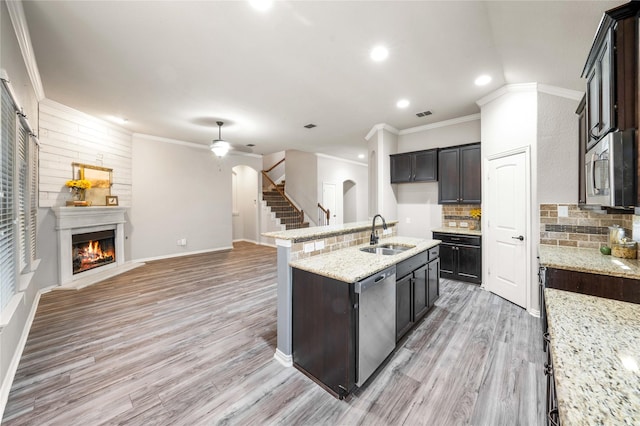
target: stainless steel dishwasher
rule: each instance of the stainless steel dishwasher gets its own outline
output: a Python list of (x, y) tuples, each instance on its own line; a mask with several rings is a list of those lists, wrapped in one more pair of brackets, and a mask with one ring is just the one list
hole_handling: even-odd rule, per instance
[(357, 365), (356, 385), (360, 387), (395, 348), (396, 316), (396, 269), (395, 265), (355, 284), (355, 291), (359, 296), (358, 306)]

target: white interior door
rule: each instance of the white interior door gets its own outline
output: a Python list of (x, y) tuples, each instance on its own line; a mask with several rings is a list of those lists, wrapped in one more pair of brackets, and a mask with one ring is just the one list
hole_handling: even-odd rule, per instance
[(527, 161), (528, 157), (525, 151), (488, 161), (488, 186), (486, 207), (488, 223), (487, 242), (488, 253), (485, 258), (488, 265), (488, 290), (526, 309), (527, 301), (527, 287), (528, 267), (527, 254), (528, 236), (526, 232), (527, 228), (527, 217), (529, 186)]
[(333, 225), (337, 223), (337, 219), (336, 214), (337, 214), (336, 207), (336, 185), (331, 183), (323, 183), (323, 191), (322, 204), (324, 208), (329, 210), (330, 214), (330, 224)]

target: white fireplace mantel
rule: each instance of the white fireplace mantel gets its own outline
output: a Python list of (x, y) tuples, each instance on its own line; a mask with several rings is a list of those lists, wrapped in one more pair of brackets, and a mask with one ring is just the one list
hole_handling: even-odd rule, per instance
[[(103, 207), (99, 206), (81, 207), (70, 207), (60, 206), (51, 208), (56, 216), (56, 228), (58, 236), (59, 285), (64, 286), (81, 279), (94, 275), (98, 275), (104, 271), (124, 266), (125, 262), (124, 249), (124, 230), (126, 207)], [(115, 231), (115, 246), (116, 262), (74, 275), (72, 264), (72, 235), (110, 229)]]

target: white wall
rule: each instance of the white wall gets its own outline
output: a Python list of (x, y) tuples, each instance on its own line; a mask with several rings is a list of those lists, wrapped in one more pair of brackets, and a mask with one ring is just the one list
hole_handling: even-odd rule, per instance
[[(367, 220), (368, 216), (367, 208), (368, 202), (368, 168), (366, 164), (341, 159), (324, 155), (317, 155), (317, 187), (318, 201), (321, 202), (324, 183), (334, 184), (336, 188), (336, 217), (331, 219), (330, 224), (339, 224), (344, 223), (343, 188), (344, 181), (353, 181), (355, 185), (352, 191), (355, 191), (355, 206), (356, 210), (355, 215), (355, 221)], [(335, 212), (331, 212), (332, 217)]]
[[(165, 257), (232, 247), (232, 199), (231, 170), (235, 165), (248, 164), (258, 171), (261, 167), (261, 158), (229, 155), (219, 160), (204, 146), (177, 141), (171, 142), (167, 140), (146, 135), (134, 134), (133, 139), (133, 197), (135, 201), (131, 209), (130, 220), (131, 260)], [(187, 245), (183, 247), (177, 245), (177, 239), (187, 239)]]
[(313, 223), (317, 222), (317, 206), (318, 200), (317, 185), (318, 167), (316, 154), (295, 150), (286, 150), (285, 173), (285, 181), (286, 179), (285, 191), (287, 195), (298, 207), (304, 211), (305, 217)]
[[(398, 184), (392, 185), (397, 198), (398, 222), (398, 235), (422, 238), (432, 238), (431, 230), (442, 226), (442, 206), (438, 204), (438, 182), (433, 182), (423, 183)], [(447, 125), (421, 126), (425, 130), (415, 131), (408, 129), (404, 130), (398, 138), (398, 153), (445, 147), (476, 142), (480, 142), (480, 116), (469, 121)]]
[(259, 242), (258, 229), (258, 204), (259, 200), (258, 193), (259, 180), (257, 171), (250, 167), (245, 165), (233, 166), (233, 172), (235, 176), (236, 203), (233, 210), (233, 241), (242, 240), (254, 242)]
[(368, 146), (370, 195), (371, 199), (369, 205), (369, 217), (380, 214), (387, 220), (395, 220), (397, 217), (397, 202), (393, 186), (390, 182), (390, 163), (389, 156), (397, 152), (398, 144), (397, 130), (385, 124), (377, 124), (367, 136)]
[(539, 204), (548, 203), (557, 203), (578, 204), (578, 166), (578, 117), (575, 112), (580, 101), (572, 99), (563, 98), (545, 93), (538, 93), (538, 122), (537, 126), (538, 140), (538, 158), (537, 163), (538, 175), (538, 200)]

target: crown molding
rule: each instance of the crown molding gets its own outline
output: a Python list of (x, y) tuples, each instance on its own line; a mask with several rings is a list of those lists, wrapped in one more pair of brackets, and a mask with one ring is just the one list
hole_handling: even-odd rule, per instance
[[(200, 149), (204, 150), (209, 151), (209, 146), (197, 143), (178, 140), (163, 137), (152, 135), (140, 133), (133, 133), (133, 138), (139, 138), (159, 142), (166, 143), (188, 147), (196, 149)], [(262, 158), (263, 156), (259, 154), (239, 152), (230, 152), (226, 155), (238, 155), (256, 158)]]
[(367, 135), (366, 134), (365, 138), (367, 141), (376, 133), (381, 130), (386, 130), (393, 134), (397, 135), (399, 134), (399, 130), (395, 128), (394, 127), (384, 123), (380, 123), (375, 125), (374, 125)]
[(432, 129), (454, 125), (477, 120), (480, 120), (481, 116), (480, 112), (475, 114), (473, 114), (452, 119), (442, 121), (419, 126), (405, 129), (399, 131), (399, 135), (402, 135), (420, 132)]
[(359, 162), (352, 160), (342, 158), (325, 154), (320, 153), (316, 153), (314, 154), (318, 157), (334, 160), (352, 164), (360, 166), (368, 167), (368, 164)]
[(538, 84), (538, 92), (544, 93), (577, 101), (581, 101), (585, 93), (586, 92), (577, 91), (573, 90), (545, 84)]
[(577, 101), (580, 101), (584, 95), (584, 92), (572, 90), (550, 85), (537, 83), (526, 83), (522, 84), (511, 84), (503, 86), (490, 94), (476, 101), (476, 104), (481, 107), (508, 93), (519, 92), (537, 92), (544, 93)]
[(45, 99), (45, 94), (35, 56), (22, 3), (21, 1), (5, 1), (10, 17), (29, 77), (32, 84), (38, 101)]

